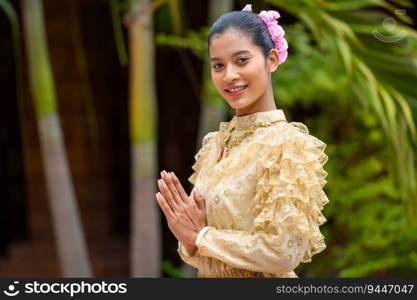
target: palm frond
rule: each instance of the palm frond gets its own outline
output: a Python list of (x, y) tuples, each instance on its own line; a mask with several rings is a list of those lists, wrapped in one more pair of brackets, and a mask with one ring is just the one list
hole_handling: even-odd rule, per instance
[[(357, 95), (357, 100), (366, 107), (370, 108), (378, 117), (380, 123), (393, 147), (396, 169), (400, 179), (398, 183), (403, 200), (415, 214), (409, 220), (416, 221), (417, 211), (412, 207), (417, 207), (416, 188), (416, 167), (413, 160), (405, 160), (403, 153), (412, 156), (406, 151), (410, 151), (415, 155), (412, 144), (417, 142), (415, 123), (417, 112), (416, 102), (417, 96), (417, 90), (413, 87), (417, 81), (417, 60), (415, 56), (417, 45), (417, 31), (406, 25), (412, 23), (412, 19), (406, 15), (404, 7), (412, 7), (412, 2), (405, 0), (396, 0), (392, 1), (380, 0), (340, 0), (336, 1), (320, 0), (263, 0), (288, 12), (298, 18), (308, 26), (315, 40), (323, 51), (334, 53), (335, 63), (340, 65), (350, 77), (352, 94)], [(391, 27), (384, 23), (391, 21)]]

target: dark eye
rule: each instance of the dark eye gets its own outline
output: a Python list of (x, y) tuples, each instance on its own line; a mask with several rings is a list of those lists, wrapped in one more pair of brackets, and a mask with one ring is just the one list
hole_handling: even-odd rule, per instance
[(243, 58), (239, 58), (238, 61), (239, 62), (243, 63), (244, 62), (245, 62), (249, 59), (247, 58), (241, 57)]
[(223, 65), (220, 63), (215, 64), (213, 65), (213, 69), (218, 69), (222, 67)]

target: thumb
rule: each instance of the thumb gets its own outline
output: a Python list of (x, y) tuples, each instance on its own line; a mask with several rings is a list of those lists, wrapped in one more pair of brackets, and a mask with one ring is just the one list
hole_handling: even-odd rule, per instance
[(195, 189), (194, 194), (196, 199), (196, 203), (199, 209), (204, 210), (205, 210), (205, 201), (197, 189)]

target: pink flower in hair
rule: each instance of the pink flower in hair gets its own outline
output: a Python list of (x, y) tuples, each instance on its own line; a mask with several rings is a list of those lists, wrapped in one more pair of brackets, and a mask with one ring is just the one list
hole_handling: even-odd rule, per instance
[[(280, 18), (280, 14), (274, 10), (267, 11), (262, 11), (258, 15), (263, 21), (266, 24), (267, 28), (275, 47), (278, 51), (279, 60), (279, 64), (282, 64), (286, 59), (288, 55), (287, 48), (288, 50), (288, 44), (284, 37), (285, 32), (281, 26), (279, 25), (277, 20)], [(252, 8), (251, 4), (247, 4), (241, 11), (247, 11), (252, 12)]]
[(275, 22), (275, 20), (280, 18), (280, 14), (277, 11), (271, 10), (267, 11), (261, 11), (261, 13), (259, 13), (259, 16), (263, 19), (265, 23), (271, 22)]
[(283, 38), (279, 40), (278, 41), (277, 43), (278, 49), (282, 50), (286, 50), (288, 49), (288, 45), (286, 40)]
[(252, 12), (252, 5), (251, 4), (247, 4), (242, 10), (243, 11), (247, 11)]
[(285, 32), (281, 26), (275, 23), (271, 23), (273, 22), (269, 23), (268, 22), (267, 26), (270, 34), (273, 39), (273, 40), (281, 38), (285, 35)]
[(285, 49), (284, 51), (278, 51), (278, 55), (279, 61), (280, 64), (284, 62), (285, 62), (286, 59), (288, 55), (288, 53)]

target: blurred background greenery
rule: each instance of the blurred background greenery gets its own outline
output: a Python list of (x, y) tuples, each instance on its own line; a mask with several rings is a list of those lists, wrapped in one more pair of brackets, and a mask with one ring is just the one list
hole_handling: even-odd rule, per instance
[[(187, 179), (202, 138), (208, 131), (217, 130), (219, 122), (228, 120), (234, 115), (211, 83), (206, 40), (209, 27), (224, 12), (242, 9), (248, 2), (233, 0), (0, 0), (0, 75), (2, 106), (0, 110), (0, 183), (2, 198), (0, 213), (0, 277), (68, 276), (123, 277), (194, 277), (196, 271), (182, 263), (177, 253), (177, 243), (155, 201), (156, 181), (162, 169), (174, 171), (189, 192), (191, 187)], [(417, 277), (417, 181), (416, 177), (417, 51), (416, 10), (409, 0), (260, 0), (251, 2), (254, 11), (278, 9), (289, 45), (289, 57), (273, 76), (276, 106), (284, 111), (288, 120), (306, 123), (311, 134), (326, 142), (329, 159), (325, 166), (328, 175), (325, 191), (330, 201), (323, 212), (328, 221), (320, 227), (326, 238), (327, 249), (313, 257), (312, 263), (299, 265), (294, 271), (301, 277)]]

